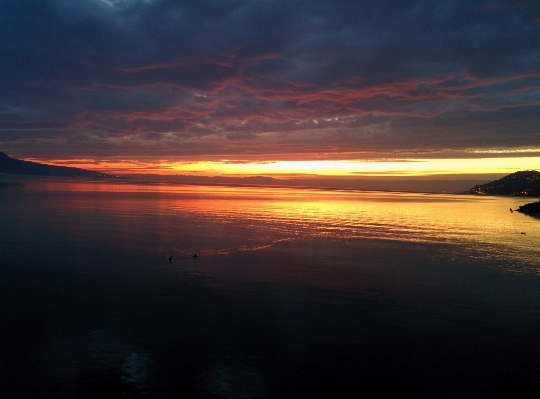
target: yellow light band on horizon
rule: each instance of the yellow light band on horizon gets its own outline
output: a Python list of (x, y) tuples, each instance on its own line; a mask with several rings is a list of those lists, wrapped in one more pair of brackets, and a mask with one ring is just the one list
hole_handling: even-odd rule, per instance
[(438, 175), (467, 174), (488, 174), (492, 173), (509, 174), (519, 170), (540, 170), (540, 157), (505, 157), (493, 158), (436, 159), (365, 160), (286, 161), (258, 162), (204, 161), (179, 162), (127, 160), (103, 160), (99, 161), (85, 160), (57, 160), (47, 163), (65, 166), (71, 166), (113, 174), (147, 173), (168, 175), (177, 174), (213, 176), (225, 175), (230, 176), (251, 176), (256, 175), (279, 176), (295, 175), (316, 176), (346, 176), (350, 177), (373, 176), (415, 176)]
[(513, 157), (509, 158), (478, 158), (456, 159), (405, 159), (397, 161), (280, 161), (264, 163), (197, 162), (193, 163), (176, 163), (161, 166), (167, 168), (169, 172), (211, 175), (299, 175), (304, 174), (326, 176), (360, 176), (364, 175), (395, 176), (404, 176), (442, 174), (455, 174), (510, 173), (520, 170), (535, 170), (540, 168), (540, 157)]

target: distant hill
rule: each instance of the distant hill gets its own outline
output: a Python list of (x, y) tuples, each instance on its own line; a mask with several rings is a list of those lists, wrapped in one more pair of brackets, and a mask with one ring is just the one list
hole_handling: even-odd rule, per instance
[(469, 194), (498, 195), (531, 196), (540, 196), (540, 172), (536, 171), (519, 171), (492, 182), (481, 185), (477, 185), (468, 191)]
[(35, 162), (21, 160), (9, 157), (6, 153), (0, 152), (0, 173), (22, 175), (48, 176), (71, 177), (102, 178), (110, 178), (114, 176), (98, 172), (90, 171), (84, 169), (68, 167), (47, 165)]

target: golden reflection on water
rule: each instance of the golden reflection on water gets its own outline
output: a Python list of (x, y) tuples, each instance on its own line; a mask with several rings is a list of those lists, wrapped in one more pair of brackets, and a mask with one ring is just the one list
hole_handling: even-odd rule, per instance
[(187, 216), (197, 222), (204, 221), (217, 226), (242, 226), (261, 239), (230, 247), (206, 248), (207, 253), (225, 253), (232, 251), (262, 249), (277, 241), (315, 237), (380, 239), (430, 243), (450, 243), (473, 249), (484, 248), (484, 255), (499, 259), (515, 259), (535, 265), (539, 263), (537, 244), (540, 240), (538, 229), (539, 219), (508, 211), (534, 199), (507, 197), (484, 197), (461, 195), (304, 189), (256, 187), (231, 187), (163, 184), (139, 184), (131, 182), (50, 182), (29, 184), (29, 189), (89, 194), (75, 196), (66, 203), (68, 207), (82, 211), (97, 209), (124, 217), (138, 217), (142, 215), (171, 218)]

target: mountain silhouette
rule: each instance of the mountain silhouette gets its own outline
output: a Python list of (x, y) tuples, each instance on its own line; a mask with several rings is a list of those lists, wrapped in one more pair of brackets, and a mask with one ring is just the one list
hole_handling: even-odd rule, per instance
[(468, 191), (467, 193), (472, 194), (495, 195), (533, 196), (540, 196), (540, 172), (536, 171), (528, 170), (526, 171), (519, 171), (492, 182), (481, 185), (477, 185)]
[(2, 152), (0, 152), (0, 173), (8, 174), (23, 175), (48, 176), (74, 177), (97, 178), (112, 178), (112, 175), (87, 170), (78, 168), (59, 166), (47, 165), (35, 162), (21, 160), (13, 158)]

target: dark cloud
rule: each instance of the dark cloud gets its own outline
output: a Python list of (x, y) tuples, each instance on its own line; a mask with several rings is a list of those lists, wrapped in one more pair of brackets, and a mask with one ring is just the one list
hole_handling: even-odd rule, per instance
[(296, 0), (80, 0), (4, 0), (0, 2), (0, 148), (21, 155), (44, 154), (44, 141), (52, 158), (59, 154), (101, 156), (113, 153), (139, 155), (182, 155), (221, 156), (231, 159), (247, 154), (258, 154), (262, 157), (323, 152), (328, 155), (367, 151), (379, 152), (422, 151), (538, 145), (540, 106), (540, 8), (537, 1), (460, 1), (440, 2), (413, 0), (364, 1)]

